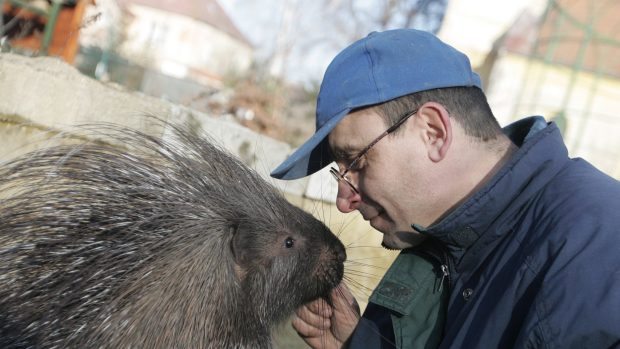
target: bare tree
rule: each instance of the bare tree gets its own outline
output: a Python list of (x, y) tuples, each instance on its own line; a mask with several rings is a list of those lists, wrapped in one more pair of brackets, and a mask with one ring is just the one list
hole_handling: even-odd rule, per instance
[[(301, 61), (304, 66), (313, 63), (318, 51), (328, 56), (339, 50), (345, 45), (366, 35), (370, 32), (396, 28), (416, 28), (434, 32), (439, 30), (445, 11), (448, 0), (320, 0), (314, 1), (292, 0), (268, 1), (273, 11), (269, 18), (263, 17), (262, 27), (269, 26), (276, 29), (271, 32), (271, 51), (264, 57), (263, 66), (277, 77), (285, 77)], [(287, 63), (293, 59), (296, 63)]]
[(340, 34), (349, 41), (357, 39), (374, 30), (380, 31), (393, 28), (409, 28), (414, 27), (436, 33), (440, 27), (448, 0), (374, 0), (370, 1), (342, 0), (323, 0), (325, 5), (326, 13), (332, 20)]

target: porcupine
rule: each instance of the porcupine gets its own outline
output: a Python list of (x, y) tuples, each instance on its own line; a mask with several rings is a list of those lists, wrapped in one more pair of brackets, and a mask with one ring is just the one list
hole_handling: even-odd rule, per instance
[(18, 158), (0, 168), (0, 348), (271, 348), (271, 330), (293, 313), (294, 309), (311, 300), (326, 296), (342, 279), (345, 250), (341, 243), (322, 222), (288, 202), (278, 191), (230, 154), (186, 129), (166, 125), (174, 130), (176, 141), (164, 141), (137, 131), (110, 126), (104, 127), (120, 147), (104, 142), (91, 142), (77, 146), (57, 146)]

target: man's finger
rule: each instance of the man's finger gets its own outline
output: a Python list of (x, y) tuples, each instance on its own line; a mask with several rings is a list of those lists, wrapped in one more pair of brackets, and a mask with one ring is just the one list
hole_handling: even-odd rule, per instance
[(349, 289), (344, 282), (338, 285), (337, 287), (332, 290), (331, 297), (335, 310), (346, 313), (353, 313), (350, 315), (357, 315), (358, 318), (360, 314), (360, 307), (352, 293)]
[(323, 321), (318, 322), (318, 325), (306, 322), (305, 320), (295, 315), (292, 321), (292, 325), (296, 332), (303, 338), (320, 337), (324, 336), (326, 331), (329, 331), (331, 324), (329, 319), (323, 318)]
[(331, 317), (332, 313), (332, 308), (324, 299), (320, 298), (305, 305), (304, 307), (307, 307), (308, 310), (314, 313), (324, 317)]
[(325, 305), (330, 308), (329, 311), (317, 312), (313, 311), (307, 306), (303, 306), (299, 308), (296, 312), (296, 318), (313, 327), (320, 329), (328, 329), (331, 325), (330, 319), (332, 311), (330, 306)]

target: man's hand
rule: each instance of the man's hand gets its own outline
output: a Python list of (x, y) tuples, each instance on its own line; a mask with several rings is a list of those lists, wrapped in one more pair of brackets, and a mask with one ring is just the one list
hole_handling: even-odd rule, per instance
[(345, 342), (349, 339), (359, 320), (360, 314), (359, 306), (347, 286), (343, 282), (331, 291), (332, 307), (323, 299), (319, 299), (305, 305), (298, 309), (292, 323), (293, 327), (309, 346), (315, 349), (321, 349), (342, 348)]

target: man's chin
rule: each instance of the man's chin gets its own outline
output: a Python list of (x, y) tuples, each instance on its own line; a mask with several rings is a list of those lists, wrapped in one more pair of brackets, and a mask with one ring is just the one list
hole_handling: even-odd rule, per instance
[(425, 238), (424, 236), (412, 231), (400, 231), (388, 234), (384, 234), (383, 239), (381, 245), (385, 248), (391, 250), (401, 250), (407, 248), (413, 247), (421, 243)]
[(381, 244), (382, 247), (388, 250), (400, 250), (404, 248), (400, 248), (390, 245), (389, 245), (384, 241), (382, 241)]

